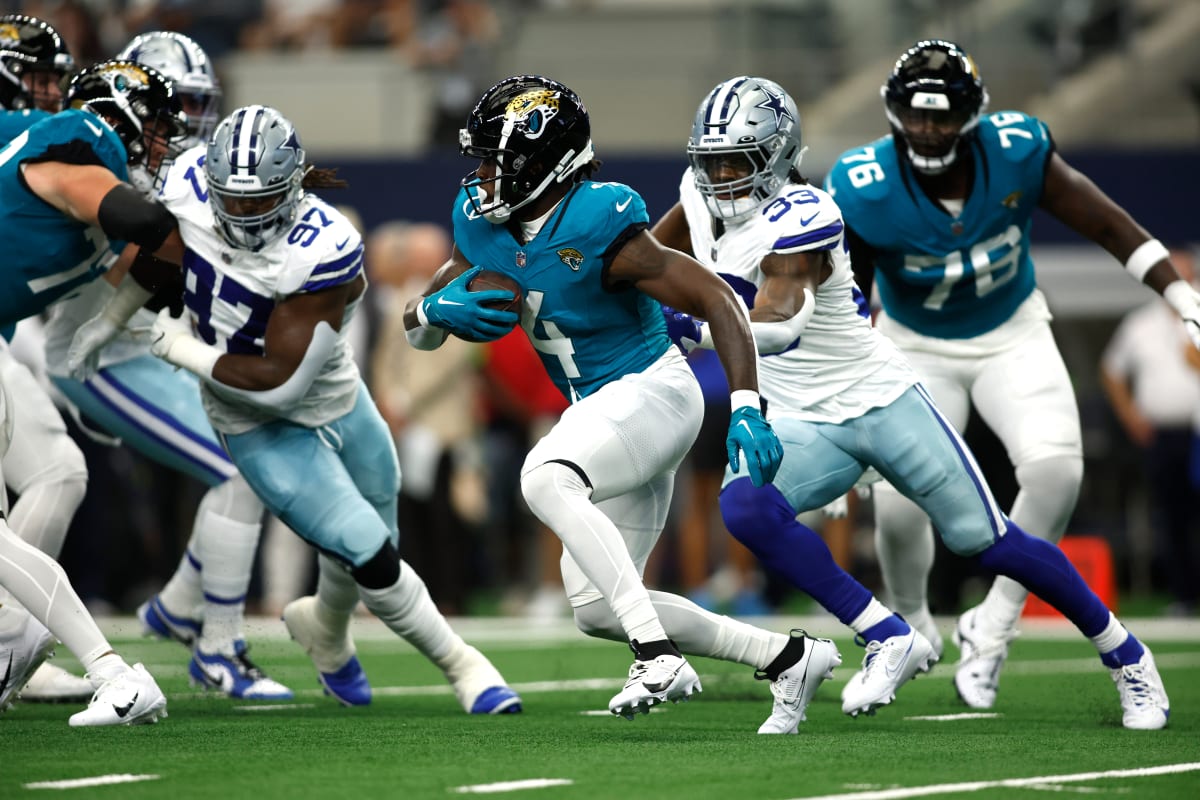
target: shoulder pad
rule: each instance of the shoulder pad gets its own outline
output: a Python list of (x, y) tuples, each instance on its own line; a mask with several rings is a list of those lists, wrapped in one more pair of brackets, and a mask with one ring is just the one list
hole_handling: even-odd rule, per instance
[(1053, 144), (1047, 127), (1038, 119), (1018, 111), (999, 111), (988, 114), (981, 119), (978, 128), (978, 136), (989, 155), (998, 155), (1008, 161), (1018, 163), (1031, 159), (1042, 160)]
[(351, 281), (362, 271), (364, 250), (360, 234), (346, 216), (319, 198), (307, 194), (298, 207), (296, 220), (287, 234), (276, 245), (287, 248), (287, 265), (280, 284), (280, 293), (309, 292), (318, 291)]
[(868, 144), (845, 151), (838, 157), (826, 178), (825, 189), (844, 211), (858, 204), (876, 202), (886, 198), (898, 178), (895, 172), (898, 167), (892, 136), (886, 136)]
[(764, 207), (760, 213), (773, 252), (788, 253), (830, 249), (841, 241), (844, 228), (840, 210), (829, 194), (816, 187), (803, 185), (789, 185), (779, 192), (778, 196)]

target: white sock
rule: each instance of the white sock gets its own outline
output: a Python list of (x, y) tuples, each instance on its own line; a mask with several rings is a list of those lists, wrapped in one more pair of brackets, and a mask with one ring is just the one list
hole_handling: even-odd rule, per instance
[(761, 629), (725, 616), (712, 613), (681, 596), (651, 589), (649, 594), (657, 614), (669, 637), (683, 653), (714, 658), (748, 665), (760, 670), (772, 662), (787, 644), (789, 636)]
[(1116, 649), (1126, 641), (1130, 635), (1128, 631), (1110, 611), (1109, 621), (1104, 630), (1099, 635), (1090, 638), (1099, 653), (1103, 655)]
[(892, 616), (893, 612), (873, 596), (866, 608), (850, 623), (850, 627), (857, 633), (861, 634), (873, 626)]
[(450, 627), (433, 602), (423, 581), (405, 562), (400, 561), (400, 577), (392, 586), (382, 589), (369, 589), (359, 585), (359, 594), (367, 608), (389, 628), (411, 644), (435, 664), (445, 670), (452, 662), (456, 649), (464, 645), (463, 641)]

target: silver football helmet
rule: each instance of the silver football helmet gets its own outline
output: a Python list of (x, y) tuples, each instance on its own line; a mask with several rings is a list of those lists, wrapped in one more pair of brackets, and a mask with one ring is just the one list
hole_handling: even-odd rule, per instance
[(182, 34), (166, 31), (154, 31), (137, 36), (121, 52), (118, 57), (151, 66), (173, 81), (188, 119), (188, 138), (183, 145), (188, 148), (206, 143), (217, 123), (222, 91), (211, 62), (204, 50), (190, 38)]
[(238, 109), (218, 125), (208, 145), (204, 167), (210, 198), (210, 204), (218, 231), (231, 246), (257, 252), (285, 233), (290, 227), (303, 194), (302, 183), (306, 170), (306, 156), (294, 126), (276, 109), (260, 105), (252, 105)]
[(745, 220), (798, 169), (803, 152), (799, 112), (792, 98), (775, 82), (759, 77), (741, 76), (724, 81), (714, 88), (699, 106), (687, 149), (695, 183), (713, 216), (734, 223)]

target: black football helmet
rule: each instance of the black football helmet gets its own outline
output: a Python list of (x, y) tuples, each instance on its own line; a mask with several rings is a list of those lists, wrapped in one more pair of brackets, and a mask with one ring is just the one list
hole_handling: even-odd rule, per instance
[(494, 223), (503, 223), (518, 209), (537, 199), (551, 184), (565, 181), (594, 159), (588, 113), (579, 97), (565, 85), (542, 76), (522, 75), (507, 78), (486, 91), (468, 117), (467, 126), (460, 131), (460, 149), (463, 155), (496, 163), (495, 177), (482, 177), (474, 171), (460, 182), (468, 190), (475, 212)]
[(913, 167), (922, 173), (937, 174), (945, 171), (954, 163), (960, 145), (967, 140), (987, 108), (988, 94), (973, 60), (957, 44), (942, 40), (923, 40), (910, 47), (897, 61), (889, 78), (881, 89), (887, 116), (897, 142), (904, 144)]
[(125, 146), (129, 165), (146, 169), (152, 176), (156, 175), (167, 154), (176, 149), (176, 144), (187, 132), (186, 118), (179, 98), (171, 82), (153, 68), (127, 60), (110, 60), (90, 67), (78, 73), (72, 80), (67, 90), (66, 105), (70, 108), (88, 110), (104, 118), (115, 131)]
[(50, 73), (55, 84), (75, 68), (75, 62), (62, 38), (53, 27), (44, 21), (24, 14), (8, 14), (0, 17), (0, 106), (8, 110), (20, 110), (36, 108), (55, 113), (61, 109), (62, 98), (58, 90), (52, 94), (36, 90), (26, 78), (37, 72)]

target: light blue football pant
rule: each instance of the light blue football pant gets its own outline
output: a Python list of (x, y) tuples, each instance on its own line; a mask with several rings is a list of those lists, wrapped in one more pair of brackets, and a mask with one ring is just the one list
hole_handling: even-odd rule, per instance
[(317, 430), (279, 419), (246, 432), (221, 437), (236, 466), (270, 511), (310, 544), (354, 567), (362, 566), (389, 541), (398, 547), (397, 502), (400, 480), (398, 461), (392, 437), (365, 386), (361, 382), (354, 410)]
[[(803, 421), (784, 417), (770, 420), (785, 449), (785, 457), (773, 483), (797, 513), (821, 508), (849, 491), (868, 466), (873, 467), (897, 489), (920, 506), (931, 518), (949, 549), (959, 555), (975, 555), (992, 545), (1005, 531), (1007, 519), (997, 505), (970, 451), (921, 386), (917, 384), (886, 407), (872, 409), (860, 417), (836, 424)], [(726, 469), (725, 485), (747, 473), (735, 475)]]
[(189, 475), (210, 487), (221, 484), (237, 472), (218, 439), (202, 406), (197, 377), (148, 354), (141, 357), (104, 368), (85, 383), (57, 376), (52, 379), (58, 389), (87, 416), (132, 448), (157, 462)]

